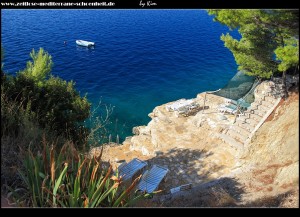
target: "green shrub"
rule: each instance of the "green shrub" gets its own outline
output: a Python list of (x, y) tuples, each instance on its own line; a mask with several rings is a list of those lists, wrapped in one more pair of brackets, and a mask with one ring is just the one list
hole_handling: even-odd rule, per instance
[(22, 102), (8, 99), (8, 98), (1, 87), (1, 175), (2, 191), (6, 187), (2, 185), (4, 184), (11, 187), (22, 185), (22, 181), (17, 173), (17, 169), (23, 169), (24, 153), (29, 148), (35, 153), (43, 149), (42, 140), (44, 134), (48, 141), (55, 141), (57, 145), (61, 147), (64, 144), (65, 140), (62, 136), (58, 137), (47, 128), (41, 128), (37, 122), (36, 114), (31, 111), (30, 107), (31, 107), (29, 102), (24, 110)]
[[(30, 124), (31, 125), (35, 125), (32, 122), (35, 119), (35, 115), (30, 109), (31, 105), (28, 102), (26, 107), (24, 106), (22, 101), (20, 102), (13, 100), (9, 99), (6, 94), (3, 90), (1, 85), (1, 137), (5, 135), (16, 137), (18, 137), (18, 136), (23, 129), (27, 127), (27, 123), (31, 122)], [(32, 127), (33, 126), (30, 126), (28, 129)]]
[(112, 173), (112, 165), (105, 167), (101, 159), (102, 152), (99, 157), (90, 158), (82, 154), (78, 153), (71, 142), (66, 143), (58, 153), (54, 148), (47, 145), (44, 140), (44, 149), (42, 153), (36, 156), (31, 152), (28, 153), (25, 161), (26, 173), (20, 172), (26, 184), (31, 201), (33, 207), (119, 207), (128, 206), (144, 196), (149, 196), (142, 194), (136, 195), (133, 190), (139, 178), (133, 181), (129, 187), (125, 188), (120, 178)]
[(36, 115), (36, 120), (42, 128), (49, 127), (51, 131), (56, 133), (58, 135), (64, 135), (68, 138), (79, 143), (84, 143), (88, 134), (88, 130), (85, 126), (84, 128), (83, 121), (90, 116), (90, 104), (85, 96), (82, 98), (75, 88), (75, 83), (71, 81), (69, 82), (65, 81), (58, 77), (51, 75), (52, 60), (50, 55), (41, 48), (37, 54), (34, 50), (30, 54), (32, 61), (27, 62), (27, 67), (16, 75), (7, 77), (4, 83), (1, 87), (4, 91), (9, 100), (18, 102), (25, 109), (30, 109), (30, 111)]

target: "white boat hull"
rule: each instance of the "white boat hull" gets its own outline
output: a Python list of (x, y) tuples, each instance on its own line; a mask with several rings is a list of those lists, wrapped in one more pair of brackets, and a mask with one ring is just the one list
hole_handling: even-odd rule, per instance
[(80, 46), (91, 47), (91, 46), (95, 46), (95, 44), (96, 43), (82, 40), (76, 40), (76, 44)]

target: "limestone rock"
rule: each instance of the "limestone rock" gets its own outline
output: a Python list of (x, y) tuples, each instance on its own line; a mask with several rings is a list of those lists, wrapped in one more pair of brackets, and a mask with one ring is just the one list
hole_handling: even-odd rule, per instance
[(149, 135), (150, 133), (150, 131), (148, 127), (146, 126), (136, 126), (138, 127), (133, 127), (133, 134), (136, 135), (141, 135), (139, 134), (145, 135)]
[(123, 145), (128, 145), (129, 144), (130, 146), (131, 142), (132, 136), (128, 136), (130, 137), (126, 137), (124, 143), (123, 141)]
[[(204, 183), (210, 180), (214, 181), (228, 177), (234, 179), (251, 193), (257, 194), (258, 190), (263, 195), (268, 193), (268, 189), (272, 189), (273, 194), (281, 189), (286, 190), (291, 187), (295, 181), (299, 179), (299, 123), (299, 114), (298, 98), (279, 107), (259, 129), (248, 145), (236, 148), (219, 138), (217, 134), (225, 133), (231, 128), (234, 116), (230, 115), (223, 116), (219, 114), (217, 108), (224, 103), (224, 98), (211, 94), (200, 93), (195, 100), (203, 104), (206, 97), (205, 105), (209, 108), (193, 115), (185, 117), (180, 115), (176, 118), (176, 112), (170, 112), (165, 109), (165, 105), (157, 106), (149, 115), (152, 119), (147, 126), (140, 126), (133, 129), (135, 135), (126, 139), (124, 145), (111, 147), (111, 160), (116, 158), (128, 161), (135, 157), (148, 161), (150, 165), (157, 164), (169, 168), (170, 172), (162, 189), (166, 190), (188, 182), (197, 183)], [(274, 82), (264, 82), (255, 89), (255, 98), (261, 98), (276, 85), (280, 87), (279, 83)], [(245, 187), (252, 185), (253, 189)], [(116, 153), (123, 157), (118, 157)]]
[(274, 181), (278, 186), (282, 186), (291, 184), (296, 183), (299, 181), (299, 162), (296, 162), (288, 166), (282, 168), (278, 173)]
[(148, 149), (144, 146), (142, 146), (141, 151), (143, 155), (147, 155), (147, 156), (151, 154)]

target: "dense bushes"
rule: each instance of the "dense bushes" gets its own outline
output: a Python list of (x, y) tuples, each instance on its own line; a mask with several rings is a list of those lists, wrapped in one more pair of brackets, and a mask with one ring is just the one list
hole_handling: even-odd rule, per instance
[(22, 182), (17, 172), (17, 169), (22, 169), (23, 166), (24, 152), (26, 150), (30, 147), (35, 151), (40, 147), (42, 147), (40, 143), (43, 133), (47, 134), (47, 137), (51, 137), (50, 133), (46, 130), (41, 129), (38, 125), (34, 120), (33, 114), (28, 110), (22, 108), (19, 102), (8, 100), (5, 94), (1, 88), (1, 190), (7, 191), (6, 186), (15, 187), (19, 185)]
[[(58, 77), (51, 76), (51, 68), (53, 64), (50, 55), (41, 48), (37, 54), (34, 50), (30, 54), (32, 61), (27, 62), (27, 67), (23, 71), (18, 72), (16, 76), (7, 76), (0, 89), (9, 101), (14, 101), (20, 104), (24, 109), (29, 111), (35, 116), (37, 121), (42, 128), (49, 128), (50, 130), (58, 135), (63, 135), (72, 140), (78, 143), (83, 143), (89, 130), (83, 126), (83, 121), (90, 116), (90, 104), (85, 96), (81, 97), (74, 87), (74, 82), (68, 82), (63, 80)], [(11, 128), (11, 130), (15, 130), (15, 128)], [(1, 114), (1, 120), (3, 118)]]
[(81, 97), (74, 87), (74, 83), (65, 81), (57, 77), (51, 75), (52, 60), (49, 54), (40, 49), (38, 53), (31, 52), (32, 61), (27, 62), (27, 67), (23, 71), (18, 72), (16, 76), (8, 75), (4, 72), (3, 55), (3, 49), (1, 45), (1, 185), (1, 191), (6, 191), (8, 186), (15, 188), (22, 182), (17, 172), (17, 169), (24, 169), (24, 157), (29, 148), (35, 154), (43, 148), (41, 142), (43, 134), (48, 141), (53, 141), (60, 148), (68, 139), (72, 139), (77, 144), (83, 144), (86, 138), (87, 130), (82, 124), (85, 118), (89, 116), (90, 105), (85, 97)]

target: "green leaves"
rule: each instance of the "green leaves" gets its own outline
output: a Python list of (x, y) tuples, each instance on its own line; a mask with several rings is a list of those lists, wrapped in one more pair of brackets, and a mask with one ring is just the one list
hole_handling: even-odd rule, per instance
[[(238, 65), (238, 69), (244, 71), (248, 74), (264, 78), (268, 78), (277, 71), (285, 71), (299, 64), (299, 57), (298, 53), (299, 49), (299, 10), (277, 10), (257, 9), (253, 10), (243, 9), (234, 10), (220, 9), (216, 10), (208, 10), (209, 15), (214, 15), (214, 20), (226, 25), (231, 29), (237, 29), (242, 36), (240, 40), (234, 39), (229, 33), (221, 36), (221, 40), (224, 41), (224, 45), (232, 52)], [(289, 41), (293, 41), (293, 45), (289, 44)], [(280, 61), (275, 62), (275, 58)]]
[(23, 71), (18, 73), (15, 77), (11, 76), (6, 82), (5, 92), (6, 96), (9, 96), (9, 100), (18, 102), (24, 109), (28, 109), (29, 113), (34, 113), (38, 118), (30, 121), (38, 122), (41, 128), (49, 128), (58, 135), (63, 135), (70, 139), (79, 143), (84, 143), (87, 135), (88, 129), (84, 127), (83, 121), (90, 116), (90, 109), (91, 105), (85, 96), (81, 97), (79, 92), (75, 88), (75, 84), (72, 80), (68, 82), (58, 77), (51, 76), (51, 69), (53, 64), (51, 56), (41, 48), (38, 52), (32, 51), (30, 55), (32, 60), (27, 63), (27, 67)]
[(290, 68), (299, 64), (299, 41), (296, 39), (288, 39), (290, 40), (286, 40), (285, 45), (283, 46), (278, 47), (275, 51), (276, 57), (276, 59), (280, 61), (279, 65), (278, 66), (278, 70), (282, 72), (286, 71)]
[(68, 168), (68, 165), (69, 164), (65, 163), (65, 167), (61, 173), (58, 179), (55, 183), (55, 185), (53, 191), (53, 206), (56, 207), (57, 205), (56, 203), (56, 199), (57, 191), (61, 184), (62, 180), (66, 173)]
[(75, 149), (72, 143), (66, 143), (57, 154), (54, 148), (48, 146), (44, 140), (44, 147), (43, 154), (35, 156), (29, 151), (25, 161), (26, 173), (20, 173), (26, 184), (27, 185), (33, 207), (108, 207), (112, 206), (117, 207), (130, 205), (145, 195), (134, 195), (133, 191), (139, 178), (138, 178), (127, 188), (122, 185), (122, 180), (112, 174), (112, 165), (107, 169), (103, 169), (101, 159), (91, 158), (78, 153)]
[(40, 49), (37, 54), (33, 48), (32, 52), (30, 54), (31, 59), (32, 57), (33, 62), (29, 61), (27, 62), (27, 66), (23, 73), (27, 76), (34, 79), (40, 86), (42, 86), (45, 79), (49, 76), (53, 65), (52, 58), (47, 52), (45, 52), (43, 48), (40, 48)]

